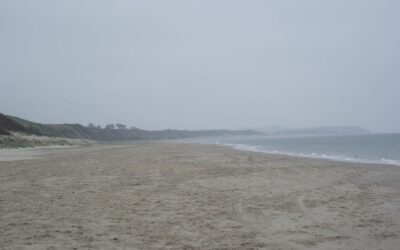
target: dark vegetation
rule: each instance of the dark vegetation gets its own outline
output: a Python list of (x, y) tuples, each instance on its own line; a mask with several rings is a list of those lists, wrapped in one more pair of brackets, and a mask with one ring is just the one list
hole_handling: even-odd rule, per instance
[(7, 135), (11, 132), (20, 132), (33, 135), (55, 137), (61, 137), (75, 139), (84, 139), (102, 141), (117, 141), (140, 140), (178, 139), (211, 136), (236, 135), (246, 135), (257, 134), (258, 132), (251, 130), (242, 130), (238, 131), (226, 130), (201, 130), (197, 131), (181, 130), (166, 130), (152, 131), (135, 128), (127, 129), (125, 125), (121, 124), (113, 125), (114, 124), (107, 125), (104, 129), (98, 126), (91, 124), (87, 127), (79, 124), (42, 124), (29, 121), (0, 113), (0, 135)]

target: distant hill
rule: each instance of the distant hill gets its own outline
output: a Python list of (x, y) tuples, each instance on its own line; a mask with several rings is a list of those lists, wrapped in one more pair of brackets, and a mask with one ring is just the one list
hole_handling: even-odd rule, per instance
[(86, 127), (79, 124), (42, 124), (33, 122), (16, 117), (3, 114), (0, 113), (0, 135), (9, 135), (13, 132), (18, 132), (30, 135), (67, 138), (74, 139), (82, 139), (100, 141), (118, 141), (141, 140), (177, 139), (210, 136), (237, 135), (247, 135), (258, 134), (259, 132), (252, 130), (240, 130), (236, 131), (228, 130), (200, 130), (196, 131), (182, 130), (166, 130), (152, 131), (135, 128), (129, 129), (106, 129), (102, 128)]
[(355, 126), (339, 126), (337, 127), (326, 127), (304, 128), (291, 128), (273, 127), (269, 127), (257, 129), (259, 131), (271, 135), (294, 135), (292, 136), (301, 135), (348, 135), (365, 134), (372, 133), (367, 129)]

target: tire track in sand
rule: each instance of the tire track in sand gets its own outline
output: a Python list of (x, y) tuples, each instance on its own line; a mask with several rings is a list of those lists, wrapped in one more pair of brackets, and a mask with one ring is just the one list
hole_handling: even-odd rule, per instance
[(260, 221), (258, 219), (254, 218), (248, 213), (243, 205), (243, 201), (237, 200), (232, 202), (232, 208), (234, 212), (237, 219), (251, 231), (256, 234), (256, 237), (263, 243), (267, 245), (273, 245), (277, 247), (284, 249), (288, 249), (292, 250), (299, 249), (297, 245), (291, 242), (286, 240), (284, 241), (280, 240), (278, 241), (271, 237), (271, 235), (268, 230), (260, 226), (259, 225)]
[(323, 230), (329, 236), (326, 236), (320, 237), (324, 240), (340, 240), (349, 239), (348, 234), (349, 236), (349, 232), (346, 233), (344, 229), (339, 229), (336, 227), (331, 225), (331, 226), (325, 224), (317, 219), (304, 204), (304, 199), (311, 193), (306, 193), (308, 194), (301, 195), (297, 197), (297, 203), (301, 211), (307, 219), (311, 221), (313, 223), (320, 228), (321, 232)]

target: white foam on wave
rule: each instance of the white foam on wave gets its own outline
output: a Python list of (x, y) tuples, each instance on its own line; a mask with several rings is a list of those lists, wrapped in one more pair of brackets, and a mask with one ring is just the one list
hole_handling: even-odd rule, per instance
[(219, 145), (228, 146), (238, 150), (249, 151), (258, 152), (262, 152), (261, 148), (256, 146), (247, 145), (243, 144), (221, 144)]
[(318, 159), (324, 159), (343, 162), (365, 163), (380, 164), (400, 166), (400, 160), (385, 159), (383, 158), (379, 160), (372, 160), (339, 156), (324, 154), (318, 154), (314, 152), (310, 154), (310, 153), (298, 153), (289, 152), (274, 150), (266, 150), (259, 146), (248, 145), (242, 144), (217, 143), (216, 143), (216, 145), (223, 146), (227, 146), (238, 150), (256, 152), (271, 154), (284, 155), (299, 157), (313, 158)]
[(400, 161), (398, 160), (394, 160), (382, 158), (381, 161), (381, 162), (392, 165), (400, 166)]

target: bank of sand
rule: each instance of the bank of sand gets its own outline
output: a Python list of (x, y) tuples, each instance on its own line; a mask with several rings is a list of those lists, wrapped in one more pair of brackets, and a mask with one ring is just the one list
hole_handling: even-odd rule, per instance
[(7, 161), (0, 161), (0, 249), (192, 249), (398, 249), (400, 245), (400, 167), (344, 163), (237, 151), (228, 148), (206, 145), (163, 143), (140, 143), (132, 145), (97, 146), (80, 148), (41, 149), (32, 155), (32, 151), (26, 150), (29, 159), (23, 159), (20, 150), (17, 158), (10, 157), (15, 151), (9, 151)]

